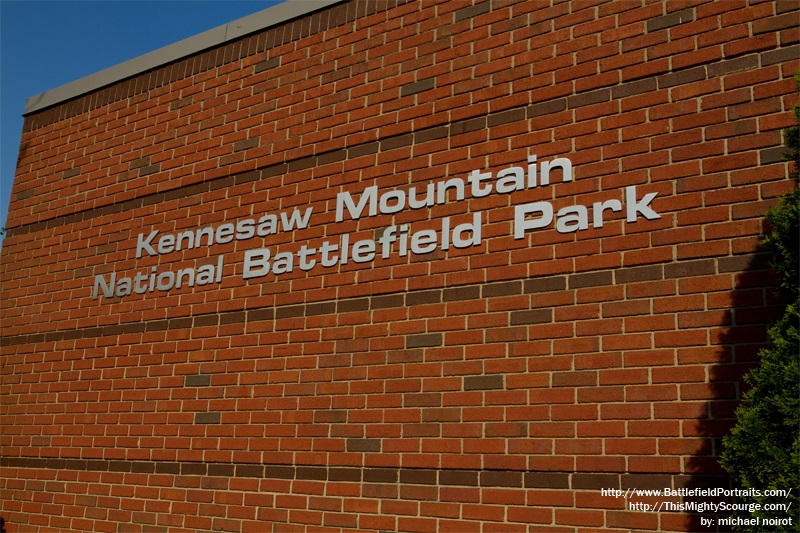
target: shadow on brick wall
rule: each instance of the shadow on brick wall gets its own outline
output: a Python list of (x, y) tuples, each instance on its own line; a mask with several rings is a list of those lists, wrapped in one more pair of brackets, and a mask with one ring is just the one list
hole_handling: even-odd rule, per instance
[[(708, 381), (703, 384), (682, 384), (681, 402), (705, 398), (705, 417), (684, 421), (683, 433), (687, 443), (695, 443), (694, 455), (685, 463), (684, 489), (733, 489), (734, 485), (731, 477), (719, 464), (723, 438), (735, 426), (735, 411), (748, 387), (744, 380), (745, 374), (758, 363), (760, 350), (767, 345), (767, 328), (782, 313), (783, 305), (777, 294), (777, 277), (769, 266), (769, 254), (758, 253), (754, 255), (717, 258), (717, 275), (728, 274), (733, 275), (733, 290), (722, 293), (706, 293), (707, 309), (718, 309), (724, 318), (720, 325), (709, 329), (709, 342), (712, 349), (703, 361), (682, 361), (682, 364), (708, 364)], [(727, 513), (716, 514), (699, 507), (682, 514), (684, 525), (675, 524), (688, 531), (717, 532), (733, 531), (731, 527), (719, 524), (719, 519), (731, 515)], [(696, 502), (700, 507), (710, 503), (733, 502), (732, 497), (695, 494), (681, 499), (685, 502)]]

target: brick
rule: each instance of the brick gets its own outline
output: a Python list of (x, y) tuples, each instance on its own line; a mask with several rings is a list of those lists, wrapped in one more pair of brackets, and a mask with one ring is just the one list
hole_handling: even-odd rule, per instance
[(762, 66), (768, 66), (778, 64), (782, 64), (786, 62), (796, 60), (800, 51), (800, 45), (795, 45), (765, 52), (761, 54)]
[(234, 152), (237, 152), (250, 149), (255, 148), (259, 146), (259, 138), (251, 138), (234, 143)]
[(448, 289), (444, 289), (442, 296), (442, 301), (447, 302), (451, 302), (469, 300), (474, 300), (479, 298), (481, 292), (481, 288), (477, 286), (473, 286), (469, 287), (459, 287)]
[(559, 277), (543, 278), (537, 278), (526, 280), (524, 286), (524, 293), (549, 292), (563, 290), (567, 288), (566, 277), (560, 276)]
[(533, 104), (527, 107), (526, 112), (527, 118), (534, 118), (542, 116), (554, 114), (567, 109), (567, 99), (562, 98), (560, 99), (550, 100), (546, 102), (538, 103)]
[(429, 334), (425, 334), (411, 335), (406, 337), (406, 348), (434, 347), (442, 344), (442, 333), (431, 333)]
[(438, 291), (426, 291), (414, 292), (407, 295), (405, 303), (407, 306), (422, 305), (420, 304), (440, 303), (442, 300), (442, 292), (437, 290)]
[(443, 485), (474, 486), (478, 485), (479, 474), (477, 471), (459, 470), (442, 470), (439, 475), (439, 482)]
[(510, 325), (531, 324), (549, 323), (553, 321), (553, 313), (552, 309), (534, 309), (536, 310), (520, 311), (511, 312)]
[(203, 375), (201, 374), (199, 375), (192, 375), (186, 376), (185, 381), (185, 386), (190, 387), (202, 387), (210, 385), (211, 376), (207, 374)]
[(695, 261), (691, 261), (672, 264), (664, 266), (664, 272), (665, 278), (695, 276), (708, 274), (712, 274), (717, 270), (713, 260), (697, 260)]
[(194, 424), (219, 424), (221, 420), (221, 412), (202, 412), (200, 413), (196, 413), (194, 419)]
[(573, 109), (589, 105), (592, 105), (609, 101), (611, 97), (611, 93), (610, 89), (599, 89), (597, 90), (572, 96), (567, 99), (567, 105), (569, 109)]
[(674, 12), (658, 17), (653, 18), (647, 21), (646, 26), (647, 33), (657, 31), (673, 27), (677, 25), (688, 23), (694, 20), (694, 10), (690, 8)]
[(707, 79), (706, 71), (705, 67), (696, 67), (658, 76), (658, 85), (659, 89), (668, 88), (700, 81)]
[(581, 274), (574, 274), (569, 277), (569, 285), (570, 289), (598, 286), (611, 284), (612, 282), (613, 273), (609, 271)]
[(420, 80), (416, 82), (405, 85), (401, 88), (400, 95), (402, 97), (408, 96), (420, 93), (425, 91), (432, 90), (435, 86), (435, 78), (427, 78), (429, 79)]
[(364, 482), (371, 482), (394, 483), (398, 481), (399, 472), (395, 469), (381, 468), (369, 468), (363, 470), (363, 478)]
[(437, 482), (438, 474), (436, 470), (413, 469), (401, 469), (399, 473), (399, 482), (403, 484), (422, 484), (435, 485)]
[(280, 58), (276, 57), (276, 58), (269, 59), (258, 63), (254, 66), (254, 73), (258, 74), (265, 71), (273, 69), (280, 66)]
[(464, 390), (495, 390), (504, 388), (504, 377), (501, 375), (486, 375), (482, 376), (470, 376), (464, 377)]
[(518, 487), (522, 487), (522, 472), (500, 471), (485, 471), (481, 473), (480, 480), (480, 486), (486, 486)]
[(491, 7), (490, 3), (486, 2), (481, 2), (469, 7), (460, 9), (455, 12), (455, 22), (471, 19), (477, 17), (490, 11)]

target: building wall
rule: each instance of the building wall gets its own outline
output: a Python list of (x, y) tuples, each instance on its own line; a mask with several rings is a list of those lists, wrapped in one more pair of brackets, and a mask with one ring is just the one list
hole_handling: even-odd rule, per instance
[[(347, 2), (143, 74), (26, 117), (2, 258), (1, 512), (9, 531), (274, 531), (361, 530), (448, 531), (697, 530), (708, 514), (667, 510), (664, 502), (722, 500), (638, 495), (633, 489), (731, 488), (716, 460), (742, 390), (741, 377), (757, 358), (769, 319), (775, 316), (774, 280), (759, 249), (766, 209), (791, 188), (781, 142), (797, 97), (792, 75), (800, 68), (796, 3), (751, 1), (619, 2)], [(469, 177), (463, 195), (417, 209), (399, 206), (402, 191)], [(210, 228), (215, 241), (177, 249), (168, 236)], [(414, 253), (400, 253), (401, 235), (425, 230), (438, 240), (429, 252), (421, 234)], [(354, 209), (376, 185), (377, 212), (352, 215), (343, 200), (352, 197)], [(166, 289), (177, 270), (193, 270), (196, 286)], [(528, 157), (536, 155), (537, 182), (529, 181)], [(556, 161), (548, 183), (542, 183), (542, 168)], [(340, 257), (344, 238), (350, 241), (349, 260)], [(660, 512), (642, 512), (642, 504), (661, 504)]]

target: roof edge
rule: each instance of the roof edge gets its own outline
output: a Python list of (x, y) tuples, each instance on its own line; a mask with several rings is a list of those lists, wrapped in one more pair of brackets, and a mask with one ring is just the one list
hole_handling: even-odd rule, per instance
[(342, 2), (343, 0), (286, 0), (286, 1), (253, 14), (214, 28), (71, 82), (27, 99), (23, 116), (39, 111), (172, 62), (242, 37), (289, 21)]

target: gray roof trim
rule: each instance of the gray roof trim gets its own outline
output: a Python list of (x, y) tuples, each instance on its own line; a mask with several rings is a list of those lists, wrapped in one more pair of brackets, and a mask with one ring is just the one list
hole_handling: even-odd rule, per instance
[(269, 28), (339, 3), (344, 0), (287, 0), (282, 3), (237, 20), (212, 29), (111, 67), (27, 99), (23, 116), (85, 94), (152, 69), (250, 34)]

